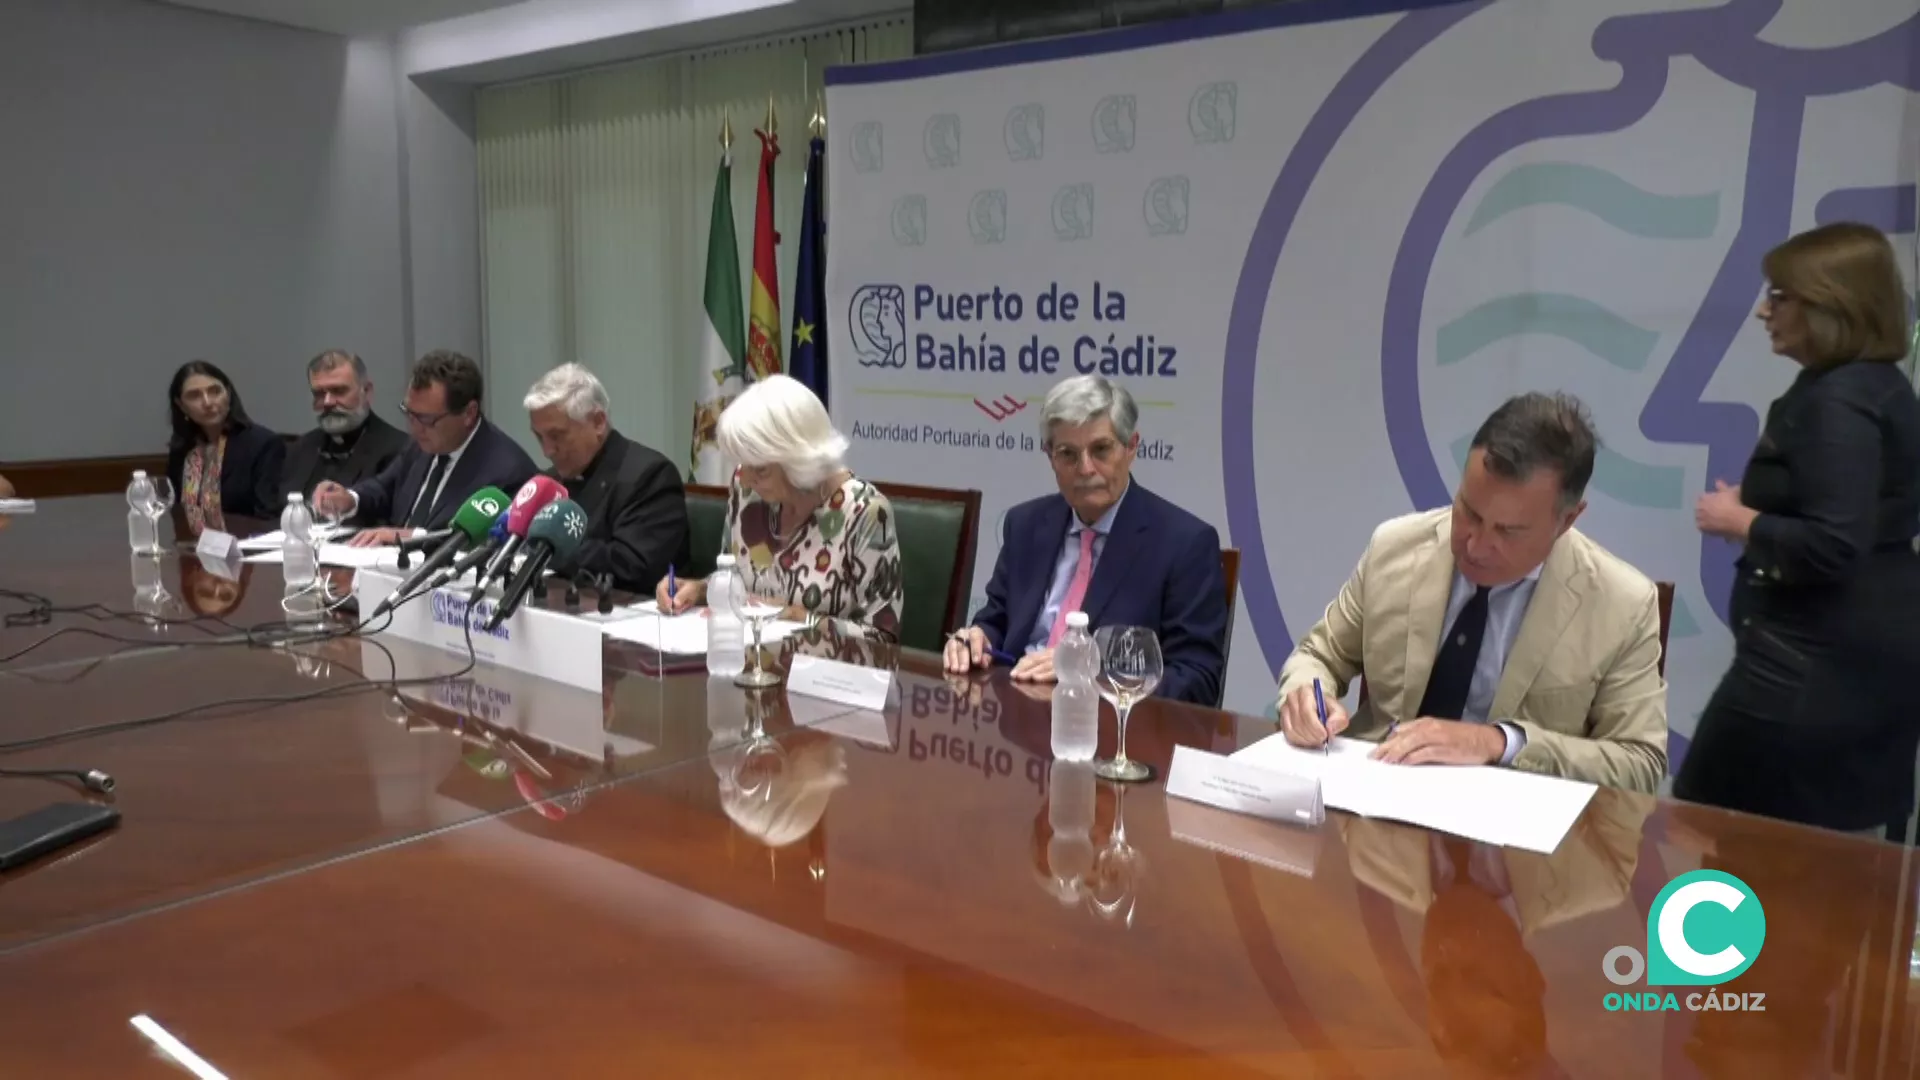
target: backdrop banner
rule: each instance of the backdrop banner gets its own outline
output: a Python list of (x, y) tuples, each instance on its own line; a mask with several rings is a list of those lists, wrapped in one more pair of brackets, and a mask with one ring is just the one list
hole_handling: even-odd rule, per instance
[(1734, 550), (1695, 531), (1692, 504), (1717, 478), (1737, 483), (1766, 407), (1794, 375), (1752, 316), (1764, 290), (1761, 255), (1794, 232), (1833, 220), (1862, 220), (1888, 230), (1911, 265), (1920, 0), (1503, 0), (1497, 3), (1304, 2), (1201, 19), (830, 71), (828, 96), (834, 409), (861, 475), (984, 491), (975, 606), (992, 569), (1005, 510), (1055, 487), (1039, 445), (1038, 403), (1051, 383), (1076, 372), (1116, 376), (1142, 405), (1136, 480), (1215, 524), (1244, 557), (1226, 703), (1245, 712), (1266, 710), (1279, 664), (1329, 602), (1381, 520), (1449, 502), (1472, 432), (1496, 403), (1520, 390), (1569, 390), (1590, 404), (1605, 442), (1580, 528), (1651, 576), (1676, 583), (1668, 668), (1676, 754), (1732, 652), (1725, 612)]

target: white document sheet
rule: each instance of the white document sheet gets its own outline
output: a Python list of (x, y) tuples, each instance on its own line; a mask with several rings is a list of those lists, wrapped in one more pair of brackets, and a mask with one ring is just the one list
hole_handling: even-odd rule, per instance
[[(703, 611), (697, 610), (676, 616), (660, 616), (650, 602), (642, 614), (603, 625), (606, 636), (637, 643), (666, 654), (705, 655), (707, 642), (707, 620)], [(804, 629), (804, 624), (774, 619), (763, 626), (761, 643), (770, 645), (798, 630)], [(746, 641), (751, 644), (751, 631), (746, 631)]]
[[(358, 548), (342, 544), (321, 544), (318, 553), (319, 565), (357, 569), (370, 568), (397, 570), (399, 548), (392, 546)], [(284, 565), (284, 551), (276, 547), (269, 550), (257, 551), (245, 556), (244, 562), (279, 565)]]
[(1597, 788), (1592, 784), (1495, 767), (1411, 766), (1385, 764), (1369, 759), (1375, 744), (1341, 737), (1334, 738), (1330, 754), (1296, 748), (1277, 733), (1231, 755), (1235, 759), (1278, 771), (1320, 778), (1324, 805), (1369, 817), (1397, 820), (1476, 840), (1551, 854), (1578, 819)]

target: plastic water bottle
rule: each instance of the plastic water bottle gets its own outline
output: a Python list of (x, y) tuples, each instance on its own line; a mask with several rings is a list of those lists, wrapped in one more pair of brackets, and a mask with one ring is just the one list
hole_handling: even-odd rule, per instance
[(144, 470), (135, 471), (125, 496), (129, 505), (128, 520), (130, 550), (137, 555), (151, 555), (159, 553), (157, 522), (151, 510), (155, 494), (153, 486)]
[(707, 580), (708, 619), (707, 624), (707, 669), (710, 675), (732, 677), (741, 674), (745, 668), (745, 639), (743, 623), (733, 608), (734, 593), (742, 584), (735, 570), (735, 556), (723, 554), (717, 557), (715, 569)]
[(1095, 682), (1099, 669), (1096, 645), (1088, 629), (1088, 618), (1082, 611), (1068, 614), (1066, 631), (1055, 648), (1054, 665), (1057, 682), (1052, 696), (1051, 747), (1054, 757), (1062, 761), (1083, 761), (1092, 759), (1097, 746), (1100, 696)]
[(283, 548), (283, 573), (286, 595), (290, 597), (310, 591), (317, 576), (317, 552), (313, 542), (314, 522), (303, 495), (297, 492), (288, 493), (286, 507), (281, 517), (281, 529), (284, 535)]

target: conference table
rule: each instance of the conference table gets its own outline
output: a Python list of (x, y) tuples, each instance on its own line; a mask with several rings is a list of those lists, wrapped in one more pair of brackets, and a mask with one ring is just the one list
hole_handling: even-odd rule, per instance
[[(60, 609), (46, 625), (0, 629), (0, 657), (69, 626), (109, 627), (132, 643), (68, 636), (0, 664), (0, 743), (143, 719), (152, 723), (0, 754), (0, 768), (102, 768), (114, 774), (121, 825), (90, 841), (0, 876), (0, 1076), (189, 1076), (156, 1046), (157, 1029), (229, 1077), (1122, 1076), (1911, 1076), (1915, 872), (1910, 848), (1603, 788), (1551, 855), (1469, 843), (1403, 824), (1333, 812), (1316, 828), (1261, 822), (1167, 796), (1160, 781), (1120, 787), (1049, 759), (1047, 693), (994, 673), (951, 679), (931, 655), (881, 649), (869, 658), (896, 671), (897, 695), (882, 713), (835, 710), (777, 688), (750, 692), (700, 672), (654, 675), (637, 647), (608, 642), (599, 695), (381, 635), (251, 647), (199, 613), (253, 628), (280, 618), (278, 567), (252, 564), (240, 588), (214, 589), (191, 553), (158, 559), (170, 592), (206, 591), (158, 628), (130, 618), (132, 577), (119, 499), (50, 500), (0, 533), (0, 589), (40, 595)], [(1647, 947), (1649, 906), (1674, 875), (1706, 866), (1739, 876), (1766, 907), (1766, 945), (1751, 969), (1719, 990), (1764, 996), (1765, 1011), (1624, 1010), (1601, 962), (1615, 946)], [(1135, 709), (1127, 749), (1164, 772), (1177, 745), (1228, 754), (1267, 729), (1230, 713), (1154, 699)], [(37, 779), (0, 782), (0, 818), (79, 796)], [(1090, 829), (1059, 828), (1055, 802), (1089, 799)], [(1113, 752), (1114, 724), (1105, 710), (1100, 754)]]

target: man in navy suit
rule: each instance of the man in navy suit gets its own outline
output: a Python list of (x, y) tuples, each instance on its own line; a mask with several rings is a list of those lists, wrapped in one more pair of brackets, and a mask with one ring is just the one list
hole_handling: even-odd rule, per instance
[(1218, 533), (1213, 527), (1129, 479), (1138, 445), (1136, 404), (1127, 390), (1098, 375), (1065, 379), (1048, 393), (1041, 415), (1044, 444), (1060, 492), (1024, 503), (1009, 511), (985, 606), (945, 647), (946, 669), (955, 675), (990, 666), (996, 654), (1012, 661), (1015, 680), (1052, 682), (1054, 646), (1072, 609), (1086, 612), (1090, 626), (1136, 625), (1154, 629), (1160, 640), (1165, 672), (1156, 694), (1215, 707), (1223, 689), (1227, 607)]
[(453, 351), (437, 350), (422, 357), (413, 368), (403, 411), (413, 443), (376, 475), (349, 488), (330, 481), (316, 487), (314, 505), (337, 510), (363, 527), (350, 543), (359, 546), (389, 545), (418, 532), (447, 527), (471, 493), (492, 485), (511, 496), (538, 471), (526, 451), (482, 416), (483, 377), (474, 361)]

